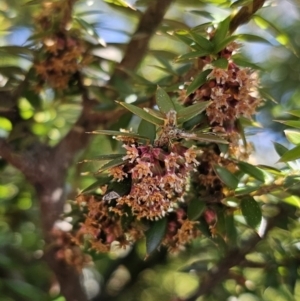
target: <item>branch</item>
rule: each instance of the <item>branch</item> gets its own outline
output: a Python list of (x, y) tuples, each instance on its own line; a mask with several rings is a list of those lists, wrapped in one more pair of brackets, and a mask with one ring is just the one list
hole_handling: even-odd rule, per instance
[(248, 5), (242, 7), (235, 16), (231, 19), (229, 29), (230, 33), (232, 33), (241, 25), (247, 23), (251, 19), (252, 15), (256, 13), (256, 11), (262, 7), (264, 5), (265, 1), (266, 0), (253, 0), (253, 2), (248, 4)]

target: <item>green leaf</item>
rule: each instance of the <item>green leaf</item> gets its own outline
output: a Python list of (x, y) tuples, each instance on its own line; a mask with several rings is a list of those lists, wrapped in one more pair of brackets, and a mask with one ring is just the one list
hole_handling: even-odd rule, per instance
[(263, 172), (263, 171), (256, 167), (248, 163), (244, 162), (239, 162), (238, 165), (241, 171), (242, 171), (247, 174), (248, 174), (258, 180), (262, 182), (265, 182), (265, 176)]
[(217, 60), (212, 62), (212, 65), (215, 67), (223, 69), (227, 69), (228, 67), (228, 60), (224, 58), (221, 58)]
[(197, 115), (202, 113), (211, 103), (211, 101), (203, 101), (205, 102), (200, 102), (190, 106), (184, 108), (178, 111), (177, 120), (178, 124), (184, 123), (185, 122), (191, 119)]
[(298, 128), (300, 129), (300, 121), (298, 120), (286, 120), (288, 121), (282, 120), (275, 120), (275, 121), (286, 125), (289, 126), (293, 127)]
[(148, 138), (144, 136), (139, 135), (139, 134), (128, 132), (124, 132), (108, 130), (95, 130), (97, 131), (87, 132), (85, 133), (90, 134), (99, 134), (115, 136), (131, 137), (137, 139), (144, 140), (148, 140)]
[(288, 148), (287, 148), (281, 144), (277, 143), (278, 142), (273, 142), (274, 146), (275, 149), (278, 155), (281, 156), (288, 151)]
[(289, 142), (296, 145), (300, 144), (300, 132), (295, 130), (291, 130), (287, 129), (288, 130), (284, 130), (286, 136)]
[(186, 31), (180, 30), (182, 31), (176, 31), (174, 34), (177, 38), (187, 45), (190, 46), (195, 42), (191, 39), (192, 38), (187, 37), (188, 31), (184, 30)]
[(213, 143), (228, 144), (228, 143), (229, 142), (215, 134), (211, 133), (199, 133), (195, 132), (195, 137), (193, 137), (190, 139), (201, 141)]
[(232, 189), (235, 189), (237, 186), (239, 182), (238, 178), (225, 168), (217, 165), (215, 165), (214, 168), (214, 170), (217, 175), (223, 183), (227, 186)]
[(300, 145), (298, 145), (292, 149), (285, 152), (281, 157), (279, 161), (279, 162), (283, 162), (292, 161), (296, 160), (300, 158)]
[(271, 22), (267, 20), (261, 16), (257, 15), (255, 15), (252, 17), (256, 24), (263, 29), (268, 29), (270, 33), (274, 36), (279, 43), (289, 49), (297, 56), (298, 56), (298, 54), (296, 49), (293, 45), (288, 35), (282, 30), (276, 27), (273, 22)]
[(121, 158), (117, 158), (105, 164), (101, 167), (99, 169), (96, 173), (97, 174), (101, 173), (111, 168), (119, 166), (124, 164), (127, 163), (128, 160), (124, 160)]
[(165, 120), (166, 119), (165, 115), (163, 115), (160, 111), (149, 108), (143, 108), (144, 110), (145, 111), (151, 115), (153, 115), (153, 116), (158, 118), (162, 120)]
[(159, 108), (162, 113), (166, 114), (172, 110), (175, 110), (174, 104), (167, 93), (162, 88), (158, 87), (156, 93), (156, 102)]
[(212, 20), (214, 19), (211, 13), (210, 13), (206, 11), (192, 10), (191, 10), (187, 12), (194, 14), (199, 15), (208, 19)]
[(152, 144), (155, 139), (156, 135), (156, 126), (153, 124), (143, 119), (142, 119), (139, 125), (138, 129), (138, 133), (143, 136), (147, 137), (149, 139)]
[(191, 52), (181, 55), (176, 59), (175, 60), (176, 62), (180, 62), (193, 59), (201, 57), (206, 56), (210, 53), (209, 52), (205, 50), (200, 50), (202, 51), (195, 51)]
[(212, 51), (213, 47), (212, 41), (211, 43), (208, 39), (207, 39), (203, 37), (203, 36), (192, 31), (191, 30), (190, 34), (197, 45), (198, 45), (204, 50), (208, 51), (208, 52)]
[(253, 197), (249, 196), (245, 196), (241, 201), (241, 210), (244, 217), (247, 223), (250, 227), (255, 228), (261, 223), (262, 215), (261, 209), (258, 203), (255, 201)]
[(107, 155), (100, 155), (92, 159), (86, 159), (79, 162), (78, 162), (79, 164), (84, 163), (96, 161), (106, 161), (114, 159), (123, 157), (125, 155), (123, 154), (111, 154)]
[(207, 80), (207, 76), (211, 73), (212, 69), (207, 69), (196, 76), (192, 83), (187, 87), (187, 91), (186, 92), (187, 96), (194, 92), (204, 84)]
[(204, 210), (205, 210), (206, 206), (205, 202), (199, 198), (195, 198), (191, 200), (188, 205), (187, 215), (189, 220), (196, 220), (200, 217)]
[(300, 117), (300, 110), (291, 110), (286, 112), (294, 116), (299, 117)]
[(131, 4), (126, 1), (122, 0), (103, 0), (106, 2), (110, 4), (116, 5), (117, 6), (121, 6), (127, 8), (129, 8), (133, 10), (136, 10)]
[(256, 64), (248, 61), (237, 56), (232, 56), (233, 61), (239, 66), (244, 67), (249, 67), (256, 70), (264, 70), (263, 68)]
[(102, 186), (103, 186), (109, 183), (112, 179), (112, 177), (99, 177), (96, 182), (93, 183), (84, 189), (80, 192), (81, 194), (90, 193), (90, 192), (95, 190)]
[(230, 16), (229, 16), (221, 22), (219, 24), (216, 31), (214, 36), (212, 40), (215, 46), (215, 49), (217, 49), (219, 44), (226, 38), (229, 28), (230, 20)]
[(239, 0), (235, 1), (233, 4), (232, 3), (230, 7), (233, 8), (235, 8), (249, 4), (251, 2), (253, 2), (253, 0)]
[(282, 171), (278, 169), (271, 166), (270, 166), (259, 164), (258, 167), (264, 170), (269, 173), (277, 176), (281, 176), (282, 175)]
[(134, 105), (123, 102), (116, 102), (118, 103), (131, 112), (136, 115), (145, 120), (149, 121), (149, 122), (159, 126), (163, 126), (164, 125), (164, 121), (148, 113), (144, 110)]
[(167, 218), (163, 218), (155, 222), (153, 222), (149, 230), (147, 230), (145, 234), (146, 236), (146, 249), (147, 255), (149, 255), (158, 248), (166, 232), (167, 226)]
[(92, 25), (81, 18), (77, 17), (72, 18), (86, 31), (89, 35), (94, 37), (98, 42), (98, 43), (104, 47), (106, 47), (107, 46), (105, 41), (104, 40), (104, 39), (99, 36), (97, 31), (96, 30)]

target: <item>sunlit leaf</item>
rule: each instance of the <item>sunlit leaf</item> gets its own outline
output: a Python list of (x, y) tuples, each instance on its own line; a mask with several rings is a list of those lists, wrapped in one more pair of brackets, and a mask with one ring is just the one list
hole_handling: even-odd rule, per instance
[(156, 93), (156, 102), (161, 112), (167, 114), (169, 111), (174, 110), (175, 110), (174, 104), (170, 97), (169, 96), (165, 91), (165, 90), (160, 87), (158, 87)]
[(297, 146), (285, 152), (281, 157), (279, 161), (282, 162), (294, 161), (295, 160), (300, 159), (300, 145), (297, 145)]
[(232, 5), (231, 3), (231, 8), (234, 8), (246, 5), (250, 3), (251, 2), (253, 2), (253, 0), (239, 0), (235, 1)]
[(148, 140), (148, 138), (144, 136), (139, 135), (139, 134), (128, 132), (124, 132), (108, 130), (95, 130), (97, 131), (87, 132), (87, 134), (96, 134), (96, 135), (100, 134), (114, 136), (131, 137), (137, 139), (144, 140)]
[(232, 56), (233, 61), (239, 66), (244, 67), (249, 67), (256, 70), (265, 70), (262, 67), (256, 64), (242, 58), (238, 56)]
[(211, 73), (212, 69), (208, 69), (204, 71), (197, 75), (190, 85), (187, 87), (187, 91), (186, 92), (187, 96), (194, 92), (204, 84), (207, 80), (207, 76)]
[(185, 122), (191, 119), (197, 115), (202, 113), (211, 103), (210, 101), (202, 101), (204, 102), (197, 103), (193, 105), (186, 107), (185, 107), (178, 111), (177, 118), (177, 122), (180, 124)]
[(294, 54), (298, 56), (297, 50), (296, 50), (291, 41), (288, 35), (282, 30), (278, 28), (274, 25), (274, 22), (271, 22), (259, 15), (255, 15), (252, 17), (257, 25), (263, 29), (268, 29), (270, 33), (274, 36), (279, 43), (291, 50)]
[(153, 124), (143, 119), (142, 119), (139, 125), (138, 129), (138, 133), (142, 136), (143, 136), (147, 137), (150, 141), (150, 143), (154, 143), (153, 142), (156, 136), (156, 126)]
[(161, 126), (164, 124), (164, 121), (148, 113), (144, 110), (138, 107), (131, 104), (128, 104), (124, 102), (117, 102), (125, 108), (141, 118), (146, 120), (156, 125)]
[(275, 121), (286, 125), (289, 126), (293, 127), (298, 128), (300, 129), (300, 121), (298, 120), (275, 120)]
[(244, 217), (247, 223), (250, 227), (255, 228), (261, 223), (262, 215), (261, 209), (258, 203), (255, 201), (253, 197), (249, 196), (245, 196), (241, 201), (241, 210)]
[(82, 194), (89, 193), (93, 191), (94, 191), (102, 186), (106, 185), (108, 183), (112, 180), (112, 177), (99, 177), (96, 182), (93, 183), (84, 189), (80, 192)]
[(294, 116), (300, 117), (300, 110), (290, 110), (286, 112)]
[(166, 118), (166, 116), (159, 111), (154, 109), (148, 108), (143, 108), (146, 112), (162, 120), (165, 120)]
[(300, 144), (300, 131), (292, 130), (286, 129), (288, 130), (284, 130), (286, 136), (289, 142), (296, 145), (299, 144)]
[(149, 230), (147, 230), (145, 234), (146, 236), (146, 249), (147, 255), (149, 255), (158, 248), (166, 232), (167, 226), (167, 218), (163, 218), (159, 220), (152, 223)]
[(266, 181), (265, 180), (265, 176), (262, 170), (261, 170), (255, 166), (252, 165), (246, 162), (239, 162), (238, 165), (240, 169), (241, 170), (245, 173), (248, 174), (253, 177), (262, 182)]
[(123, 6), (121, 7), (129, 8), (133, 10), (136, 10), (131, 4), (124, 0), (104, 0), (104, 2), (118, 6)]
[(239, 182), (238, 178), (234, 175), (227, 169), (223, 167), (216, 165), (214, 166), (214, 170), (217, 175), (223, 183), (227, 186), (232, 189), (235, 189), (237, 186)]
[(201, 215), (204, 211), (206, 207), (206, 205), (204, 201), (199, 198), (195, 198), (191, 200), (188, 205), (187, 215), (189, 220), (197, 220)]

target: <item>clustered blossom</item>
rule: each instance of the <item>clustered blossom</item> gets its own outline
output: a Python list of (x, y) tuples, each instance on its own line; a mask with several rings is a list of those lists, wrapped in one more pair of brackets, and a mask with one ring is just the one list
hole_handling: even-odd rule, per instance
[(78, 204), (83, 208), (86, 208), (87, 214), (84, 222), (81, 226), (74, 239), (77, 244), (81, 244), (86, 237), (87, 236), (90, 242), (90, 247), (100, 252), (109, 252), (111, 245), (115, 240), (119, 243), (120, 247), (124, 247), (130, 243), (135, 241), (143, 236), (142, 231), (138, 229), (138, 227), (131, 224), (125, 228), (122, 226), (120, 216), (115, 214), (112, 214), (109, 209), (108, 203), (94, 196), (88, 195), (80, 195), (77, 199)]
[(42, 46), (42, 50), (34, 63), (34, 67), (39, 79), (39, 82), (36, 89), (40, 89), (44, 83), (46, 83), (56, 89), (65, 89), (76, 72), (77, 72), (87, 65), (91, 58), (86, 53), (86, 48), (84, 43), (76, 31), (68, 28), (71, 16), (72, 7), (61, 2), (43, 2), (43, 10), (36, 18), (36, 22), (35, 23), (38, 28), (38, 32), (43, 32), (48, 31), (53, 28), (58, 28), (54, 32), (53, 29), (51, 34), (43, 36), (40, 40)]
[(231, 57), (233, 52), (237, 50), (238, 44), (236, 43), (232, 43), (219, 53), (219, 58), (228, 60), (228, 64), (227, 68), (220, 68), (212, 66), (213, 61), (209, 56), (199, 58), (203, 62), (202, 66), (208, 69), (212, 68), (212, 70), (207, 77), (208, 81), (202, 85), (193, 93), (187, 97), (184, 98), (185, 105), (190, 105), (196, 102), (210, 100), (213, 102), (206, 108), (206, 115), (210, 124), (214, 132), (225, 132), (229, 134), (235, 131), (235, 122), (239, 117), (243, 116), (247, 118), (251, 118), (260, 102), (260, 100), (257, 96), (257, 87), (258, 83), (257, 78), (257, 74), (249, 68), (243, 68), (234, 63)]
[(116, 168), (112, 168), (109, 172), (117, 182), (121, 180), (120, 175), (122, 175), (122, 179), (130, 174), (132, 182), (130, 193), (120, 197), (116, 201), (116, 207), (111, 207), (111, 210), (119, 214), (123, 214), (120, 208), (126, 205), (131, 209), (132, 213), (138, 220), (143, 218), (152, 220), (156, 220), (162, 218), (182, 201), (186, 188), (189, 172), (195, 168), (199, 164), (196, 158), (196, 152), (192, 148), (188, 149), (176, 143), (172, 149), (168, 152), (158, 147), (139, 145), (129, 145), (124, 144), (123, 147), (127, 150), (126, 154), (122, 159), (128, 162), (118, 169), (116, 173)]

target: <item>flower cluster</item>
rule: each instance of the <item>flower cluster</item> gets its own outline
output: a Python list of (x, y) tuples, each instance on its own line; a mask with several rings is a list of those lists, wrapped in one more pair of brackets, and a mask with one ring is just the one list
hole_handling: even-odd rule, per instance
[(82, 244), (83, 240), (87, 238), (90, 242), (90, 247), (100, 252), (106, 252), (110, 250), (111, 244), (115, 241), (119, 242), (120, 247), (124, 247), (130, 243), (135, 241), (143, 236), (142, 232), (137, 227), (130, 224), (126, 227), (122, 226), (120, 216), (117, 215), (110, 212), (108, 203), (94, 196), (81, 194), (77, 198), (77, 202), (82, 208), (86, 208), (87, 214), (84, 222), (74, 238), (77, 244)]
[(72, 7), (61, 2), (43, 2), (43, 11), (36, 19), (36, 23), (39, 32), (48, 31), (52, 28), (56, 28), (51, 34), (43, 36), (40, 40), (42, 45), (40, 55), (35, 62), (34, 67), (39, 79), (38, 90), (45, 83), (56, 89), (65, 89), (68, 85), (73, 75), (89, 62), (90, 58), (86, 53), (86, 48), (84, 42), (79, 37), (79, 33), (72, 29), (67, 28), (69, 25)]
[[(260, 100), (257, 96), (257, 75), (249, 68), (242, 68), (236, 65), (231, 58), (232, 53), (237, 49), (237, 43), (231, 43), (224, 50), (219, 53), (219, 59), (228, 60), (227, 68), (220, 68), (212, 66), (212, 70), (208, 76), (208, 81), (202, 85), (193, 93), (184, 99), (184, 103), (187, 105), (200, 101), (211, 100), (212, 102), (206, 110), (206, 114), (211, 125), (216, 132), (225, 132), (230, 133), (235, 131), (235, 122), (239, 117), (243, 116), (247, 118), (251, 118), (260, 102)], [(210, 69), (213, 62), (211, 57), (203, 57), (201, 58), (204, 68)]]
[(177, 206), (178, 202), (183, 201), (183, 196), (186, 190), (188, 175), (198, 164), (196, 157), (196, 151), (192, 148), (187, 148), (177, 144), (172, 145), (169, 152), (157, 147), (132, 144), (128, 145), (124, 144), (123, 146), (126, 150), (126, 156), (122, 157), (126, 164), (110, 169), (110, 173), (116, 181), (121, 181), (125, 178), (130, 177), (132, 181), (131, 189), (129, 194), (119, 197), (116, 201), (116, 207), (111, 209), (122, 216), (124, 210), (121, 209), (126, 205), (131, 208), (132, 214), (139, 220), (143, 218), (151, 220), (157, 220), (163, 217)]

